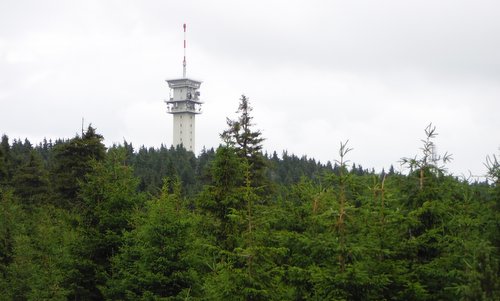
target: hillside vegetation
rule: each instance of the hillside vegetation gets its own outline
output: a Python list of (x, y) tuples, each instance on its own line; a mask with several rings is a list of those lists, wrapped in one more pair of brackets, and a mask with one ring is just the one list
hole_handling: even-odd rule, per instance
[(433, 153), (436, 129), (430, 124), (423, 134), (422, 147), (413, 154), (402, 154), (402, 162), (409, 172), (402, 174), (391, 169), (378, 173), (349, 162), (350, 145), (346, 142), (340, 144), (339, 150), (332, 150), (333, 163), (323, 164), (314, 160), (289, 154), (262, 154), (262, 134), (252, 124), (251, 109), (247, 98), (242, 96), (236, 120), (228, 120), (228, 128), (221, 135), (221, 145), (216, 149), (203, 150), (198, 157), (182, 148), (135, 148), (127, 142), (107, 148), (93, 126), (68, 140), (44, 141), (37, 145), (3, 136), (0, 147), (0, 300), (500, 300), (500, 164), (494, 155), (485, 162), (490, 181), (469, 182), (446, 173), (446, 164), (452, 157)]

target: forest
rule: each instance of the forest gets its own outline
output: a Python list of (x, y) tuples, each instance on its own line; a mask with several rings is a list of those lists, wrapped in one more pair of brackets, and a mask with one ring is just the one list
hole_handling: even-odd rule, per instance
[(0, 300), (500, 300), (500, 165), (497, 154), (483, 159), (488, 180), (476, 181), (459, 178), (447, 172), (446, 165), (452, 156), (433, 153), (437, 129), (431, 124), (422, 132), (422, 146), (412, 154), (402, 154), (401, 163), (406, 171), (366, 169), (348, 159), (353, 146), (341, 141), (338, 150), (332, 150), (333, 161), (325, 163), (287, 153), (262, 153), (264, 138), (253, 122), (252, 109), (246, 97), (242, 95), (235, 120), (227, 119), (227, 129), (220, 134), (221, 144), (215, 149), (205, 149), (197, 156), (181, 147), (135, 148), (128, 142), (106, 147), (103, 136), (91, 125), (70, 139), (45, 140), (36, 146), (26, 139), (11, 139), (4, 133), (0, 146)]

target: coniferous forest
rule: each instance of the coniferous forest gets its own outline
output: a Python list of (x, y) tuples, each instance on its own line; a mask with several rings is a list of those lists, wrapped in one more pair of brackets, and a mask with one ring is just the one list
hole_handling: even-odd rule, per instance
[(401, 163), (407, 168), (403, 174), (391, 168), (378, 172), (348, 161), (352, 145), (343, 141), (337, 150), (332, 150), (332, 162), (323, 164), (312, 159), (291, 154), (262, 153), (263, 136), (252, 122), (251, 108), (246, 97), (241, 97), (236, 120), (227, 120), (227, 129), (220, 134), (221, 144), (217, 149), (205, 149), (197, 156), (181, 147), (135, 148), (125, 140), (122, 145), (104, 146), (102, 135), (91, 125), (71, 139), (45, 140), (37, 145), (3, 135), (0, 150), (0, 300), (500, 300), (500, 166), (497, 155), (477, 159), (483, 161), (490, 180), (481, 182), (458, 178), (445, 170), (451, 156), (434, 154), (435, 127), (429, 125), (422, 133), (422, 147), (411, 154), (401, 154)]

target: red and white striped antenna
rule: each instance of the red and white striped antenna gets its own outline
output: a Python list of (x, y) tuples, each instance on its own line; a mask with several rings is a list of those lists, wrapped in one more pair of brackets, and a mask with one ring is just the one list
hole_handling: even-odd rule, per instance
[(184, 51), (183, 68), (183, 78), (186, 78), (186, 25), (184, 22), (183, 26), (184, 32)]

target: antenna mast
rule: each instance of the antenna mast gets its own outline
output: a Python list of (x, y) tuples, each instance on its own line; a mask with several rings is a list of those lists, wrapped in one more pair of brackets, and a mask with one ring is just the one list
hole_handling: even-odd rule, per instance
[(186, 25), (184, 22), (183, 26), (184, 32), (184, 51), (183, 68), (183, 78), (186, 78)]

